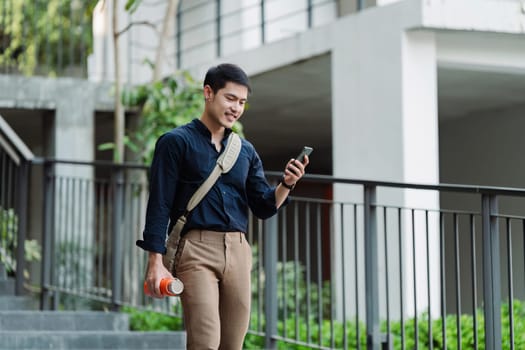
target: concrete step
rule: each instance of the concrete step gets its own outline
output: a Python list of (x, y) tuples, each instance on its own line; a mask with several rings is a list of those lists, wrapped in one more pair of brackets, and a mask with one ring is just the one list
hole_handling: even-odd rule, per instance
[(105, 331), (56, 331), (52, 332), (46, 331), (33, 331), (22, 330), (18, 331), (0, 331), (0, 349), (12, 350), (17, 349), (66, 349), (70, 350), (77, 349), (111, 349), (115, 350), (126, 349), (185, 349), (185, 334), (182, 332), (135, 332), (129, 331), (125, 332)]
[(0, 311), (17, 310), (36, 310), (38, 307), (38, 302), (35, 298), (27, 296), (0, 295)]
[(115, 330), (116, 331), (125, 331), (129, 330), (129, 320), (128, 315), (122, 313), (95, 311), (0, 311), (0, 331), (14, 331), (24, 329), (28, 331), (94, 331), (98, 330), (105, 331)]

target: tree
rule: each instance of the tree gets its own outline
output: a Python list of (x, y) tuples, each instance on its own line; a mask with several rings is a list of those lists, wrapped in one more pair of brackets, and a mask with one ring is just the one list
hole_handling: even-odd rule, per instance
[[(112, 18), (113, 28), (114, 61), (115, 67), (115, 99), (114, 103), (115, 107), (114, 118), (114, 148), (113, 157), (114, 161), (118, 163), (123, 161), (124, 155), (125, 129), (125, 122), (124, 109), (121, 99), (121, 85), (122, 87), (121, 77), (119, 45), (119, 37), (128, 30), (135, 24), (151, 24), (143, 22), (135, 23), (130, 23), (124, 30), (119, 30), (118, 19), (118, 0), (113, 0)], [(152, 79), (153, 84), (159, 79), (161, 74), (164, 54), (165, 42), (168, 38), (168, 29), (172, 20), (175, 18), (175, 13), (179, 0), (168, 0), (167, 9), (164, 18), (155, 60), (154, 65), (154, 71)], [(126, 11), (132, 13), (137, 10), (142, 0), (127, 0), (125, 7)]]
[[(122, 90), (119, 70), (116, 69), (115, 92), (115, 139), (113, 143), (107, 143), (99, 146), (99, 150), (114, 148), (114, 155), (124, 155), (124, 146), (129, 147), (146, 165), (151, 162), (156, 140), (165, 132), (173, 128), (187, 123), (200, 115), (204, 107), (204, 100), (202, 96), (202, 86), (186, 71), (177, 72), (164, 78), (161, 77), (164, 62), (166, 41), (169, 40), (169, 30), (174, 23), (179, 0), (168, 0), (167, 7), (163, 21), (154, 62), (149, 62), (152, 69), (152, 77), (150, 82)], [(124, 118), (122, 104), (128, 108), (134, 108), (139, 112), (140, 118), (137, 129), (125, 136), (124, 129)], [(154, 25), (147, 22), (131, 22), (127, 27), (120, 31), (114, 29), (114, 38), (115, 52), (117, 57), (118, 37), (135, 25)], [(131, 13), (137, 11), (142, 0), (126, 0), (125, 10)], [(242, 136), (242, 125), (238, 122), (233, 126), (234, 131)], [(115, 18), (113, 28), (119, 28)], [(115, 2), (113, 12), (117, 10)], [(116, 58), (115, 65), (119, 64)], [(120, 160), (114, 156), (115, 161)]]
[(33, 1), (4, 1), (0, 10), (0, 64), (6, 70), (18, 72), (26, 75), (39, 74), (54, 76), (58, 75), (67, 69), (70, 76), (72, 68), (78, 71), (80, 76), (85, 72), (86, 58), (92, 49), (91, 14), (98, 0), (74, 0), (70, 1), (54, 0), (35, 0)]

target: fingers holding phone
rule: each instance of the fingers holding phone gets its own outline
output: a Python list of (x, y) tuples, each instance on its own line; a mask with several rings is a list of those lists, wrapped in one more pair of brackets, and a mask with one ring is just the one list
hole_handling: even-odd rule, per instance
[(312, 152), (313, 148), (308, 146), (304, 146), (298, 156), (292, 159), (287, 163), (284, 174), (283, 179), (281, 182), (284, 186), (291, 190), (295, 185), (296, 182), (304, 175), (306, 166), (309, 164), (309, 156)]

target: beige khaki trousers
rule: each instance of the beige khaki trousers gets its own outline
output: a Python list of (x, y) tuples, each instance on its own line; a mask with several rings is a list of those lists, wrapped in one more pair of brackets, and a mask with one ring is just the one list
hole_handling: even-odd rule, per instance
[(202, 350), (207, 349), (240, 350), (249, 325), (251, 296), (250, 275), (252, 264), (251, 248), (242, 232), (219, 232), (204, 230), (191, 230), (182, 237), (180, 241), (175, 264), (176, 275), (184, 284), (184, 289), (181, 298), (184, 314), (184, 320), (187, 333), (187, 349), (195, 349)]

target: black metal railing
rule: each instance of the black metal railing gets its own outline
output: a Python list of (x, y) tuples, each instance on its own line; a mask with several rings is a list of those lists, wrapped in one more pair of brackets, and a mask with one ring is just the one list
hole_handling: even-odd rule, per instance
[[(210, 0), (184, 4), (180, 1), (176, 21), (177, 29), (173, 37), (175, 44), (176, 67), (180, 69), (185, 66), (185, 62), (198, 62), (235, 53), (246, 49), (245, 45), (251, 48), (294, 35), (300, 32), (332, 22), (338, 17), (337, 0), (332, 0), (283, 2), (278, 0), (257, 0), (240, 7), (225, 8), (226, 2), (219, 0)], [(357, 10), (365, 8), (360, 1), (356, 6)]]
[[(296, 197), (273, 218), (263, 221), (251, 217), (248, 234), (254, 253), (252, 316), (248, 339), (261, 348), (276, 348), (280, 342), (289, 347), (304, 346), (315, 349), (375, 349), (379, 348), (408, 349), (416, 348), (499, 349), (503, 343), (519, 348), (524, 345), (518, 334), (523, 331), (520, 319), (525, 316), (525, 249), (525, 190), (487, 187), (407, 184), (353, 180), (308, 174), (300, 187), (323, 187), (336, 196)], [(141, 234), (146, 195), (146, 169), (140, 166), (46, 160), (39, 162), (45, 168), (42, 281), (43, 306), (53, 308), (82, 308), (81, 300), (96, 301), (118, 308), (124, 305), (155, 310), (180, 317), (181, 310), (177, 297), (155, 302), (142, 294), (142, 281), (145, 265), (145, 254), (133, 244)], [(269, 172), (268, 178), (275, 181), (280, 174)]]
[(22, 294), (24, 289), (25, 252), (27, 231), (28, 213), (28, 195), (30, 163), (34, 156), (0, 115), (0, 262), (8, 273), (16, 276), (16, 294)]
[[(174, 68), (181, 69), (188, 62), (197, 63), (269, 43), (333, 21), (338, 17), (338, 0), (305, 0), (301, 2), (283, 2), (279, 0), (260, 0), (238, 7), (226, 8), (227, 2), (219, 0), (207, 0), (198, 2), (180, 2), (176, 17), (176, 29), (169, 39), (173, 44), (171, 51), (166, 53), (167, 57), (173, 57)], [(0, 74), (14, 74), (75, 77), (86, 78), (88, 57), (93, 51), (93, 12), (98, 0), (48, 0), (22, 1), (0, 0)], [(154, 51), (154, 47), (146, 47), (130, 37), (129, 42), (129, 57), (134, 57), (132, 50), (142, 51), (146, 48)], [(157, 17), (145, 21), (159, 29), (161, 19)], [(100, 52), (104, 66), (109, 64), (106, 52)], [(365, 7), (361, 0), (355, 4), (357, 11)], [(103, 41), (111, 42), (110, 34), (105, 32)], [(138, 61), (143, 62), (144, 57), (138, 57)], [(157, 3), (144, 5), (157, 6)], [(105, 81), (110, 77), (102, 77)], [(104, 71), (111, 71), (98, 67)]]

